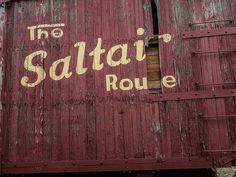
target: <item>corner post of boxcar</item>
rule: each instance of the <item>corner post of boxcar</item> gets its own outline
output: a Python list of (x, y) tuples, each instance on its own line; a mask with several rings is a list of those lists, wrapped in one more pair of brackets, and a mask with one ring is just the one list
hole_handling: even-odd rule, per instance
[(8, 0), (9, 1), (3, 0), (1, 0), (0, 3), (0, 177), (2, 173), (2, 166), (3, 148), (3, 116), (2, 109), (2, 93), (3, 75), (3, 54), (4, 56), (3, 49), (3, 41), (5, 29), (5, 6), (7, 2), (11, 2)]

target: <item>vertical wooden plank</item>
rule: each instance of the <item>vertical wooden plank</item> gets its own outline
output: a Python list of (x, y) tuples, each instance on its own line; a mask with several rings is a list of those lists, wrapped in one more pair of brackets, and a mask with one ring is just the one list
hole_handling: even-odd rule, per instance
[(193, 7), (190, 3), (192, 1), (176, 0), (178, 1), (173, 0), (171, 3), (171, 11), (172, 15), (171, 20), (173, 24), (171, 30), (172, 35), (173, 38), (171, 42), (172, 46), (172, 56), (171, 56), (173, 61), (172, 66), (173, 67), (175, 76), (177, 80), (177, 84), (176, 89), (180, 92), (186, 92), (192, 90), (193, 90), (194, 85), (193, 78), (193, 68), (194, 68), (191, 62), (191, 53), (193, 49), (189, 46), (189, 41), (192, 41), (190, 40), (183, 40), (181, 36), (183, 31), (189, 31), (190, 26), (188, 25), (191, 21), (191, 16), (193, 11), (191, 11)]
[(153, 158), (162, 159), (163, 157), (163, 151), (162, 146), (161, 148), (163, 142), (162, 141), (162, 136), (163, 130), (161, 126), (160, 113), (159, 103), (154, 103), (152, 107), (152, 109), (153, 119), (151, 123), (153, 135), (154, 146), (153, 147), (154, 149)]
[[(230, 53), (226, 54), (219, 54), (219, 62), (221, 74), (222, 83), (232, 82), (236, 82), (236, 77), (234, 77), (234, 73), (233, 68), (235, 68), (234, 62), (236, 58), (236, 57), (233, 53)], [(222, 0), (224, 1), (215, 0), (214, 2), (216, 10), (215, 15), (216, 15), (218, 19), (233, 19), (234, 17), (234, 13), (231, 8), (235, 5), (235, 2), (228, 1)], [(222, 136), (221, 143), (224, 149), (232, 149), (232, 144), (234, 144), (232, 140), (230, 137), (232, 134), (232, 129), (230, 128), (234, 121), (231, 119), (225, 119), (225, 121), (219, 121), (218, 123), (221, 128), (220, 131), (221, 135), (222, 134), (226, 136)], [(218, 37), (218, 40), (219, 50), (233, 50), (234, 47), (236, 43), (235, 42), (236, 39), (234, 35), (229, 35), (231, 36), (226, 36)], [(225, 109), (223, 113), (224, 114), (230, 115), (234, 114), (233, 108), (230, 106), (235, 104), (234, 100), (229, 98), (230, 99), (225, 99), (221, 101), (218, 105), (220, 107)], [(235, 26), (235, 21), (231, 24), (227, 22), (220, 24), (216, 24), (216, 28), (221, 28), (231, 26)], [(231, 84), (233, 85), (223, 85), (222, 89), (234, 88), (236, 84)], [(221, 112), (217, 114), (222, 114), (222, 112)]]
[(4, 115), (3, 117), (5, 107), (3, 105), (4, 100), (2, 98), (3, 86), (4, 68), (4, 58), (5, 58), (3, 50), (3, 41), (5, 37), (5, 19), (6, 17), (5, 8), (1, 8), (0, 11), (0, 46), (0, 176), (2, 173), (2, 165), (4, 146), (4, 139), (3, 141), (4, 136), (4, 132), (5, 130), (3, 120), (4, 122)]
[[(10, 93), (8, 88), (10, 84), (10, 75), (8, 74), (6, 74), (10, 72), (11, 65), (9, 64), (12, 62), (7, 62), (7, 60), (5, 60), (9, 57), (8, 55), (7, 46), (10, 44), (12, 44), (12, 40), (7, 40), (10, 33), (10, 35), (12, 35), (11, 33), (13, 30), (13, 28), (9, 28), (9, 26), (6, 26), (6, 36), (4, 36), (3, 43), (4, 43), (3, 47), (4, 55), (6, 59), (3, 61), (4, 67), (4, 75), (5, 79), (3, 83), (5, 93), (9, 96), (6, 96), (2, 95), (4, 102), (5, 100), (6, 105), (5, 109), (5, 113), (3, 116), (4, 123), (5, 127), (4, 138), (4, 154), (5, 154), (4, 158), (6, 161), (10, 161), (11, 154), (10, 149), (10, 143), (11, 139), (9, 138), (10, 136), (10, 131), (11, 129), (10, 122), (6, 115), (8, 115), (9, 119), (11, 116), (11, 110), (12, 110), (10, 106), (11, 95), (8, 93)], [(6, 20), (5, 18), (6, 23), (12, 20), (13, 16), (13, 11), (7, 10), (6, 13)]]
[[(236, 13), (235, 15), (236, 2), (234, 1), (229, 1), (231, 2), (227, 2), (229, 7), (229, 18), (233, 19), (233, 21), (232, 26), (235, 26), (236, 22)], [(234, 119), (235, 120), (230, 120), (229, 123), (231, 128), (229, 128), (229, 132), (231, 139), (231, 143), (232, 141), (231, 147), (234, 147), (236, 143), (235, 143), (234, 139), (235, 141), (236, 132), (234, 131), (232, 131), (236, 125), (236, 120)], [(230, 64), (231, 72), (232, 72), (232, 76), (231, 76), (234, 81), (236, 81), (236, 55), (234, 54), (230, 55), (232, 56), (228, 56), (233, 59), (232, 60)], [(233, 110), (235, 106), (236, 101), (235, 97), (234, 99), (227, 101), (226, 102), (226, 109), (230, 109), (226, 111), (229, 114), (235, 114), (235, 110)], [(225, 42), (228, 44), (232, 44), (232, 46), (235, 46), (236, 44), (236, 36), (231, 36), (233, 37), (228, 37), (227, 40), (229, 42)]]
[(154, 156), (154, 136), (152, 124), (154, 118), (152, 110), (152, 107), (155, 105), (152, 103), (145, 103), (146, 111), (145, 109), (146, 114), (145, 118), (146, 124), (146, 129), (145, 127), (146, 134), (147, 136), (145, 137), (146, 141), (146, 146), (147, 152), (145, 154), (145, 158), (150, 158)]
[[(66, 10), (67, 19), (66, 26), (67, 24), (66, 37), (67, 39), (65, 44), (68, 49), (69, 56), (71, 56), (70, 65), (70, 72), (72, 72), (71, 76), (68, 80), (68, 89), (67, 106), (69, 113), (67, 119), (69, 119), (67, 128), (68, 134), (68, 146), (67, 144), (68, 152), (68, 159), (71, 160), (76, 160), (78, 157), (76, 152), (79, 147), (78, 145), (77, 147), (78, 140), (78, 136), (79, 122), (79, 118), (77, 114), (77, 109), (78, 105), (76, 105), (78, 101), (76, 95), (78, 94), (77, 89), (79, 88), (73, 85), (78, 83), (76, 72), (75, 74), (74, 70), (74, 66), (76, 66), (77, 52), (75, 48), (74, 47), (75, 41), (78, 37), (78, 29), (77, 29), (79, 25), (77, 20), (77, 10), (78, 6), (77, 1), (69, 1), (71, 2), (65, 2), (65, 4), (67, 4), (65, 11)], [(70, 9), (70, 12), (67, 12), (68, 9)]]
[[(96, 94), (95, 104), (96, 118), (96, 135), (97, 143), (96, 147), (97, 159), (100, 160), (104, 160), (105, 158), (105, 146), (106, 148), (105, 141), (105, 117), (106, 111), (105, 113), (106, 107), (105, 109), (106, 95), (105, 88), (103, 78), (105, 78), (105, 73), (103, 68), (100, 72), (95, 72), (95, 87), (97, 91)], [(103, 34), (103, 29), (101, 23), (103, 24), (104, 16), (103, 11), (103, 7), (99, 5), (102, 3), (101, 0), (95, 0), (94, 2), (93, 0), (94, 18), (94, 25), (97, 28), (93, 28), (94, 32), (94, 37), (97, 42), (97, 38), (102, 38)], [(104, 46), (104, 40), (102, 43), (102, 49), (103, 49), (107, 48)], [(101, 58), (105, 57), (102, 54)]]
[[(61, 138), (61, 150), (60, 154), (62, 160), (68, 160), (69, 158), (70, 146), (70, 129), (69, 131), (70, 125), (70, 93), (71, 95), (70, 89), (71, 85), (70, 84), (70, 80), (73, 74), (73, 69), (71, 64), (71, 60), (74, 58), (70, 58), (70, 63), (68, 72), (72, 74), (69, 78), (65, 78), (58, 82), (61, 82), (61, 100), (60, 98), (61, 106), (61, 123), (60, 121), (61, 130), (60, 134)], [(70, 10), (70, 2), (66, 1), (60, 1), (60, 18), (58, 22), (59, 23), (64, 23), (66, 27), (63, 27), (63, 37), (59, 39), (56, 39), (60, 44), (62, 48), (61, 51), (61, 58), (68, 57), (72, 57), (68, 54), (70, 54), (70, 48), (74, 46), (72, 45), (70, 39), (72, 38), (69, 36), (73, 35), (72, 31), (70, 31), (70, 21), (71, 15), (68, 11), (69, 8)], [(71, 11), (72, 13), (72, 8)]]
[[(159, 1), (158, 8), (159, 6), (159, 32), (160, 34), (164, 34), (169, 33), (175, 40), (175, 35), (177, 35), (176, 30), (172, 24), (173, 20), (173, 9), (170, 9), (173, 5), (172, 1), (170, 0), (166, 1)], [(161, 61), (160, 62), (162, 67), (161, 68), (162, 77), (166, 76), (167, 75), (171, 75), (176, 77), (176, 75), (174, 71), (173, 63), (175, 55), (174, 53), (168, 51), (172, 51), (174, 43), (173, 39), (171, 42), (167, 43), (166, 44), (163, 40), (159, 40), (159, 48)], [(168, 89), (163, 87), (162, 90), (163, 93), (175, 92), (176, 90), (176, 88)]]
[(198, 118), (199, 111), (197, 106), (199, 101), (198, 100), (196, 101), (189, 101), (188, 105), (192, 105), (194, 106), (190, 106), (195, 108), (194, 111), (190, 109), (186, 108), (188, 110), (187, 112), (188, 116), (187, 114), (186, 119), (189, 120), (185, 122), (189, 125), (188, 128), (188, 133), (189, 133), (188, 137), (190, 150), (190, 154), (194, 156), (200, 153), (200, 139), (198, 123), (199, 119), (198, 121), (199, 116)]
[[(129, 100), (129, 97), (131, 93), (131, 91), (124, 91), (120, 90), (121, 94), (122, 102), (120, 103), (122, 107), (123, 112), (122, 117), (123, 115), (123, 121), (124, 139), (125, 157), (126, 159), (134, 157), (133, 156), (133, 138), (132, 125), (131, 108), (131, 104)], [(119, 7), (118, 10), (119, 30), (119, 39), (117, 40), (117, 44), (124, 44), (126, 43), (129, 36), (129, 32), (128, 30), (129, 26), (128, 21), (128, 17), (129, 13), (128, 8), (128, 2), (123, 0), (118, 2)], [(120, 75), (117, 76), (120, 80), (124, 78), (129, 78), (131, 73), (127, 70), (129, 66), (127, 65), (120, 65)]]
[[(86, 121), (86, 117), (87, 115), (86, 106), (87, 106), (85, 101), (86, 101), (87, 88), (86, 81), (87, 75), (85, 74), (83, 75), (81, 75), (81, 80), (76, 81), (80, 83), (81, 83), (81, 87), (79, 86), (77, 91), (77, 95), (76, 98), (82, 98), (76, 110), (78, 111), (77, 113), (79, 116), (80, 124), (83, 126), (80, 126), (77, 138), (79, 139), (78, 145), (79, 147), (79, 151), (78, 149), (77, 156), (78, 156), (80, 160), (85, 159), (86, 159), (87, 150), (86, 147), (86, 137), (87, 139), (86, 130), (87, 125)], [(86, 1), (84, 0), (78, 2), (77, 11), (77, 18), (79, 25), (77, 31), (78, 36), (78, 40), (85, 41), (87, 40), (86, 36), (83, 34), (86, 34), (86, 23), (85, 19), (86, 13)], [(86, 67), (86, 62), (84, 62), (84, 66)], [(82, 97), (79, 96), (79, 93), (81, 93)], [(87, 50), (86, 48), (86, 50), (85, 53)]]
[[(178, 53), (178, 48), (175, 47), (176, 45), (181, 46), (180, 40), (177, 38), (178, 32), (181, 28), (181, 21), (175, 20), (178, 18), (176, 14), (182, 7), (177, 2), (169, 0), (170, 1), (159, 1), (157, 7), (158, 5), (159, 17), (159, 34), (164, 34), (168, 33), (172, 36), (172, 40), (168, 43), (165, 43), (161, 38), (159, 41), (160, 60), (161, 66), (161, 71), (162, 77), (167, 76), (165, 75), (170, 75), (174, 76), (177, 80), (179, 85), (181, 78), (180, 72), (176, 71), (175, 64), (176, 66)], [(163, 120), (165, 128), (164, 129), (165, 131), (164, 136), (166, 141), (163, 145), (163, 149), (165, 149), (165, 157), (173, 157), (171, 156), (177, 157), (181, 151), (181, 144), (179, 132), (179, 119), (182, 115), (176, 112), (178, 103), (172, 102), (167, 102), (162, 104), (164, 110), (161, 115), (161, 119)], [(176, 87), (169, 89), (162, 86), (162, 93), (167, 93), (174, 92), (178, 89)], [(170, 109), (172, 111), (166, 111)], [(178, 57), (183, 57), (182, 55)], [(180, 9), (176, 8), (179, 7)]]
[(164, 157), (162, 158), (167, 158), (171, 157), (171, 138), (170, 131), (171, 133), (170, 128), (170, 120), (168, 116), (168, 110), (169, 104), (166, 102), (161, 102), (159, 106), (160, 108), (160, 115), (162, 131), (163, 141), (162, 145), (163, 151), (164, 149), (162, 156)]
[[(54, 110), (56, 103), (57, 95), (55, 98), (54, 95), (56, 91), (55, 87), (54, 82), (53, 80), (49, 78), (49, 74), (47, 71), (46, 75), (46, 79), (42, 82), (43, 88), (43, 93), (41, 93), (41, 96), (43, 96), (43, 118), (41, 123), (42, 125), (42, 137), (43, 141), (42, 154), (42, 161), (46, 162), (53, 159), (55, 160), (55, 148), (54, 143), (55, 145), (56, 138), (54, 134), (56, 127), (54, 126), (55, 120), (53, 116), (54, 116)], [(51, 2), (48, 0), (45, 1), (41, 0), (38, 5), (38, 12), (37, 21), (30, 24), (30, 26), (40, 24), (48, 24), (52, 23), (52, 25), (55, 21), (53, 19), (51, 9)], [(39, 49), (41, 45), (43, 50), (47, 52), (48, 55), (46, 59), (44, 60), (43, 65), (45, 70), (48, 71), (50, 67), (52, 62), (57, 58), (56, 54), (53, 54), (53, 49), (55, 46), (54, 41), (50, 42), (51, 38), (51, 36), (50, 35), (48, 39), (39, 40), (34, 41), (37, 42), (38, 47)]]
[[(15, 90), (9, 100), (9, 104), (11, 105), (11, 110), (15, 113), (10, 114), (12, 115), (12, 118), (10, 124), (10, 133), (8, 133), (12, 135), (12, 138), (11, 136), (7, 137), (10, 138), (10, 146), (12, 147), (12, 151), (10, 153), (10, 157), (13, 157), (14, 161), (16, 161), (18, 157), (17, 150), (18, 145), (16, 144), (19, 142), (17, 132), (18, 134), (18, 119), (19, 113), (18, 115), (19, 109), (17, 105), (18, 97), (18, 96)], [(18, 71), (20, 70), (16, 69), (16, 70), (12, 68), (15, 68), (15, 62), (11, 60), (15, 58), (13, 56), (11, 59), (11, 55), (15, 55), (18, 59), (19, 57), (19, 52), (16, 52), (14, 48), (11, 52), (10, 56), (9, 54), (11, 68), (12, 70), (13, 71), (10, 79), (11, 79), (9, 85), (13, 85), (12, 89), (13, 88), (18, 88), (17, 81)], [(15, 28), (14, 30), (16, 30)]]
[[(146, 96), (147, 92), (147, 90), (140, 90), (135, 94), (137, 94), (136, 103), (136, 114), (134, 128), (134, 137), (135, 137), (134, 141), (136, 148), (136, 157), (143, 158), (145, 158), (144, 146), (144, 142), (143, 144), (145, 138), (143, 134), (144, 130), (142, 126), (143, 116), (142, 112), (146, 113), (142, 106)], [(144, 15), (145, 14), (144, 3), (142, 0), (140, 0), (135, 3), (134, 2), (135, 10), (135, 15), (134, 22), (135, 26), (134, 33), (136, 37), (137, 35), (137, 29), (140, 28), (145, 28), (145, 24)], [(136, 69), (135, 78), (139, 78), (141, 81), (140, 83), (145, 84), (142, 82), (142, 78), (147, 77), (147, 72), (146, 61), (144, 60), (140, 62), (135, 61), (135, 66), (134, 66)], [(133, 58), (136, 59), (136, 55), (137, 54), (133, 53)], [(142, 39), (145, 40), (145, 34), (143, 37), (142, 35)], [(143, 50), (145, 50), (144, 47)]]
[[(106, 153), (105, 155), (106, 159), (112, 159), (116, 158), (115, 136), (115, 129), (114, 120), (115, 122), (114, 115), (114, 97), (115, 91), (111, 90), (112, 91), (104, 91), (106, 92), (107, 100), (105, 106), (105, 117), (104, 121), (105, 125), (105, 133)], [(112, 23), (112, 21), (110, 18), (113, 14), (111, 10), (111, 5), (109, 1), (105, 1), (105, 3), (103, 3), (102, 11), (103, 17), (103, 23), (104, 27), (102, 35), (106, 44), (105, 47), (108, 53), (108, 51), (112, 46), (112, 44), (108, 41), (112, 39), (113, 39), (112, 34), (112, 30), (110, 27)], [(106, 65), (104, 69), (105, 74), (114, 74), (115, 68), (112, 67), (108, 65)], [(118, 45), (117, 41), (116, 39), (114, 45)], [(112, 3), (115, 4), (115, 2)], [(104, 12), (108, 11), (107, 12), (107, 13)], [(106, 57), (105, 60), (106, 62)]]
[[(135, 34), (133, 30), (134, 23), (133, 22), (133, 9), (132, 5), (133, 5), (131, 1), (127, 1), (125, 11), (126, 11), (126, 15), (127, 31), (126, 30), (127, 36), (125, 42), (126, 43), (128, 44), (128, 57), (131, 58), (131, 62), (128, 64), (123, 66), (126, 67), (126, 71), (130, 71), (125, 73), (125, 78), (128, 78), (133, 82), (137, 72), (136, 71), (137, 68), (135, 66), (136, 63), (134, 59), (134, 54), (135, 54), (131, 48), (132, 44), (133, 45), (131, 40)], [(129, 102), (129, 113), (130, 123), (128, 129), (130, 129), (131, 133), (130, 135), (129, 133), (131, 143), (131, 147), (130, 151), (131, 157), (129, 158), (134, 158), (135, 156), (136, 148), (135, 144), (136, 134), (135, 128), (136, 124), (135, 118), (136, 120), (136, 107), (137, 103), (136, 98), (137, 92), (135, 88), (131, 89), (133, 90), (127, 91), (127, 94), (129, 97), (127, 101)]]
[[(62, 87), (62, 83), (60, 81), (56, 82), (52, 80), (49, 84), (45, 85), (45, 90), (53, 90), (52, 95), (51, 100), (46, 100), (45, 98), (45, 103), (49, 102), (51, 106), (52, 116), (51, 136), (52, 142), (51, 144), (52, 148), (52, 160), (57, 161), (63, 159), (63, 156), (61, 156), (62, 150), (62, 139), (61, 134), (62, 128), (61, 130), (62, 113), (63, 103), (62, 99), (62, 95), (63, 93), (61, 91)], [(45, 63), (45, 67), (50, 68), (51, 63), (52, 63), (63, 56), (63, 51), (62, 46), (58, 40), (50, 38), (49, 40), (50, 42), (47, 49), (48, 54), (47, 58), (48, 64), (46, 61)], [(61, 23), (61, 14), (60, 10), (61, 6), (60, 1), (56, 0), (54, 1), (48, 1), (48, 8), (46, 12), (46, 16), (49, 17), (45, 19), (45, 22), (54, 24), (55, 23)]]
[[(139, 101), (138, 104), (137, 110), (139, 110), (137, 113), (139, 123), (140, 143), (140, 156), (145, 159), (147, 151), (146, 136), (146, 129), (145, 131), (146, 126), (145, 117), (146, 111), (145, 107), (146, 95), (147, 94), (146, 90), (141, 90), (143, 91), (139, 91), (139, 94), (138, 99), (140, 99), (140, 103)], [(147, 21), (146, 18), (149, 12), (148, 9), (145, 9), (146, 3), (148, 2), (140, 0), (136, 4), (136, 17), (137, 15), (136, 22), (136, 28), (143, 28), (148, 31), (146, 31), (146, 35), (150, 34), (150, 26), (145, 22), (149, 22), (151, 21)], [(147, 75), (147, 67), (145, 59), (144, 61), (140, 62), (139, 61), (137, 66), (138, 70), (138, 74), (139, 78), (146, 77)], [(146, 37), (143, 37), (143, 41), (145, 38)]]
[[(124, 111), (124, 109), (122, 103), (123, 103), (122, 98), (121, 100), (122, 95), (121, 91), (118, 90), (113, 92), (113, 108), (114, 114), (113, 112), (114, 126), (114, 139), (115, 147), (116, 159), (123, 159), (125, 158), (124, 135), (124, 128), (123, 123), (125, 118), (123, 117)], [(115, 2), (110, 3), (111, 14), (113, 14), (111, 16), (113, 20), (110, 20), (110, 25), (114, 27), (111, 31), (111, 38), (112, 40), (111, 45), (117, 45), (119, 42), (119, 22), (120, 24), (119, 18), (120, 20), (119, 8), (120, 6), (118, 1), (113, 1)], [(113, 74), (120, 78), (121, 74), (121, 70), (120, 67), (115, 67), (111, 69)], [(107, 74), (111, 74), (112, 73), (107, 73)]]
[[(85, 66), (86, 64), (89, 68), (86, 74), (86, 90), (87, 88), (86, 102), (87, 106), (86, 115), (87, 126), (86, 131), (87, 141), (86, 139), (87, 158), (88, 160), (95, 159), (96, 159), (96, 135), (95, 137), (96, 129), (96, 124), (95, 107), (94, 100), (96, 92), (95, 85), (95, 71), (91, 69), (92, 63), (92, 61), (89, 56), (87, 52), (86, 54), (85, 61)], [(86, 41), (88, 45), (87, 48), (89, 52), (92, 51), (95, 45), (94, 34), (94, 26), (93, 24), (95, 17), (93, 14), (94, 9), (92, 8), (93, 2), (90, 0), (89, 1), (85, 1), (85, 27)]]

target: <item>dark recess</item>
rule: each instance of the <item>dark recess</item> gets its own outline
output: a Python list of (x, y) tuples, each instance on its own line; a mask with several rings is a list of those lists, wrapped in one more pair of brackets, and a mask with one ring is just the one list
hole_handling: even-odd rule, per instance
[(157, 6), (155, 2), (155, 0), (151, 0), (152, 15), (153, 29), (153, 35), (157, 35), (159, 31), (158, 30), (158, 21), (157, 10)]

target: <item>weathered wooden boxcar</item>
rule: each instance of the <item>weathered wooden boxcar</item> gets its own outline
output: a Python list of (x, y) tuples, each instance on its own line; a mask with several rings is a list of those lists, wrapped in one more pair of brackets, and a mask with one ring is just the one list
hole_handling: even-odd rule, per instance
[[(163, 169), (170, 176), (210, 176), (209, 169), (224, 166), (231, 166), (235, 164), (236, 154), (236, 18), (236, 0), (231, 0), (1, 0), (0, 15), (1, 112), (0, 123), (0, 174), (22, 174), (45, 173), (84, 172), (147, 171), (161, 173)], [(145, 173), (136, 173), (141, 176)]]

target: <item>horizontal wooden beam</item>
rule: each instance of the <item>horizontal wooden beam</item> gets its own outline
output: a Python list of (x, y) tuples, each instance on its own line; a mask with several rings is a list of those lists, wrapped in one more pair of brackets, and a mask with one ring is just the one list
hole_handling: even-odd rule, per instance
[(151, 170), (170, 169), (174, 169), (172, 168), (178, 169), (211, 168), (213, 163), (205, 158), (191, 157), (193, 158), (180, 158), (162, 159), (164, 160), (156, 159), (136, 159), (108, 160), (98, 161), (100, 160), (76, 161), (69, 161), (53, 162), (31, 163), (19, 163), (21, 164), (9, 163), (3, 164), (3, 174), (20, 174), (41, 173), (45, 173), (68, 172), (86, 172), (123, 171), (134, 171)]

